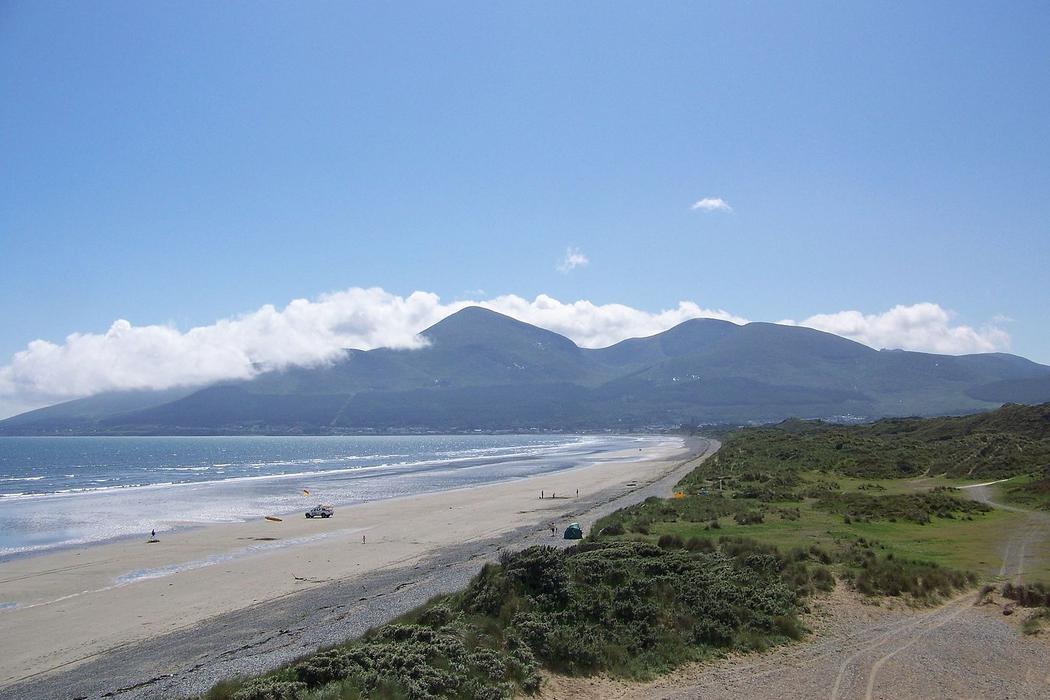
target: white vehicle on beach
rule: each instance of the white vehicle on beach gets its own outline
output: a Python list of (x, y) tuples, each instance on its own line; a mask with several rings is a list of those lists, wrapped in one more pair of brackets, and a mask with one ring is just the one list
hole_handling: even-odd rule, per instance
[(334, 513), (333, 507), (328, 505), (317, 505), (305, 514), (307, 519), (311, 519), (316, 517), (325, 518), (331, 517)]

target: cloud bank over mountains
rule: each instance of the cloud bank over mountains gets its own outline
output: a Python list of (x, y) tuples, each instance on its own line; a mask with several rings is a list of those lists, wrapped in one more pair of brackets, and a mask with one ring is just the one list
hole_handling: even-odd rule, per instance
[[(426, 344), (419, 331), (466, 306), (478, 305), (565, 335), (584, 347), (604, 347), (627, 338), (656, 334), (691, 318), (710, 317), (744, 324), (748, 320), (721, 309), (709, 309), (687, 300), (668, 310), (650, 312), (619, 304), (597, 304), (584, 300), (567, 303), (543, 294), (529, 300), (516, 295), (443, 303), (436, 294), (418, 291), (403, 297), (378, 288), (353, 288), (308, 299), (295, 299), (281, 310), (269, 304), (256, 311), (185, 331), (164, 325), (137, 326), (120, 318), (104, 333), (72, 333), (61, 344), (35, 339), (0, 368), (0, 417), (67, 399), (116, 390), (166, 388), (248, 378), (266, 370), (316, 365), (340, 359), (347, 348), (368, 349), (386, 347), (410, 350)], [(832, 332), (877, 348), (897, 348), (954, 354), (1008, 349), (1010, 336), (994, 325), (979, 329), (954, 323), (952, 313), (931, 302), (897, 307), (880, 314), (845, 311), (780, 322)]]
[(952, 325), (953, 314), (936, 304), (927, 302), (908, 306), (898, 305), (883, 313), (865, 315), (858, 311), (841, 311), (836, 313), (815, 315), (798, 322), (785, 320), (778, 323), (804, 326), (846, 337), (876, 348), (889, 348), (924, 351), (942, 354), (959, 354), (977, 352), (991, 352), (1009, 349), (1010, 335), (993, 324), (980, 329), (964, 325)]

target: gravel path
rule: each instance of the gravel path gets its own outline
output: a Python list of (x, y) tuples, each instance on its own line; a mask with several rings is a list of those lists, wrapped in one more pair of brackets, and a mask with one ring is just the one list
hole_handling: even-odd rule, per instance
[[(496, 560), (501, 549), (516, 549), (535, 544), (569, 545), (573, 542), (551, 537), (543, 522), (492, 538), (433, 551), (425, 561), (382, 569), (360, 576), (340, 580), (217, 617), (189, 629), (154, 638), (150, 642), (113, 649), (70, 668), (0, 690), (0, 699), (31, 700), (37, 698), (178, 698), (202, 693), (220, 679), (263, 672), (323, 647), (353, 638), (437, 596), (462, 589), (486, 562)], [(695, 439), (690, 446), (693, 455), (656, 480), (628, 490), (612, 488), (578, 500), (567, 500), (559, 520), (577, 520), (587, 530), (594, 521), (617, 509), (643, 501), (650, 496), (670, 497), (674, 485), (721, 445), (715, 440)]]

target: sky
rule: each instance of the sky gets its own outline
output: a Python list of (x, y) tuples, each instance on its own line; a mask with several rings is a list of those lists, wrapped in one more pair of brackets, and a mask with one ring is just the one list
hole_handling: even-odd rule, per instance
[(565, 334), (591, 347), (657, 331), (694, 316), (801, 323), (873, 345), (950, 353), (1008, 351), (1050, 364), (1050, 40), (1050, 3), (686, 2), (357, 3), (45, 2), (0, 3), (0, 415), (110, 389), (158, 387), (245, 376), (258, 368), (331, 361), (345, 347), (418, 347), (417, 331), (468, 303), (480, 303)]

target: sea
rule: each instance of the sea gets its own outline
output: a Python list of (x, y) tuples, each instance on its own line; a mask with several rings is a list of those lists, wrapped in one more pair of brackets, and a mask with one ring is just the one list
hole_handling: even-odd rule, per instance
[(0, 559), (58, 548), (76, 546), (194, 526), (304, 512), (321, 503), (339, 506), (525, 478), (605, 462), (639, 458), (646, 446), (678, 444), (675, 438), (654, 436), (586, 435), (429, 435), (425, 436), (163, 437), (0, 437)]

